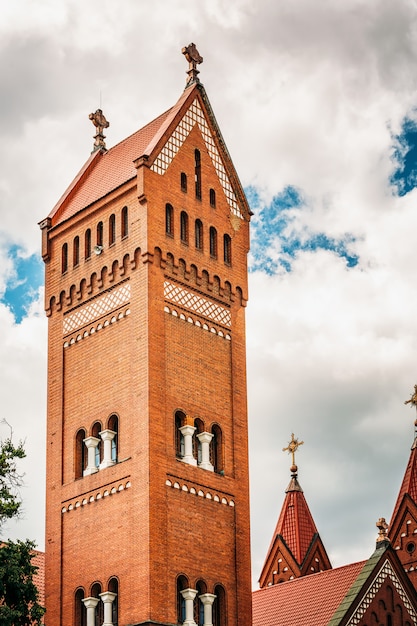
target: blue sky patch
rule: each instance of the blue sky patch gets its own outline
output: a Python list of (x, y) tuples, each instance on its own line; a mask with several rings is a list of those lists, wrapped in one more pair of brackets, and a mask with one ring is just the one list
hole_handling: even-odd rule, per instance
[(396, 169), (391, 178), (392, 185), (396, 188), (398, 195), (403, 196), (413, 189), (417, 186), (417, 122), (409, 118), (405, 118), (402, 125), (402, 130), (400, 134), (393, 137), (394, 143), (393, 154), (393, 158), (396, 164)]
[(44, 280), (44, 269), (42, 260), (38, 254), (34, 254), (30, 256), (26, 256), (23, 249), (14, 244), (9, 250), (8, 256), (13, 260), (14, 274), (10, 278), (6, 286), (5, 291), (1, 300), (13, 313), (17, 323), (20, 323), (22, 319), (26, 316), (31, 304), (38, 296), (38, 291)]
[(320, 249), (328, 250), (345, 259), (347, 267), (354, 267), (358, 262), (358, 257), (349, 250), (356, 239), (351, 235), (346, 235), (340, 239), (329, 237), (323, 232), (300, 233), (291, 228), (291, 224), (294, 220), (295, 212), (303, 210), (305, 203), (301, 192), (292, 186), (288, 186), (283, 191), (276, 195), (268, 205), (263, 203), (256, 188), (252, 187), (245, 189), (249, 204), (254, 214), (251, 225), (251, 250), (250, 271), (262, 271), (268, 274), (274, 274), (280, 271), (291, 271), (292, 263), (298, 254), (303, 251), (314, 251)]

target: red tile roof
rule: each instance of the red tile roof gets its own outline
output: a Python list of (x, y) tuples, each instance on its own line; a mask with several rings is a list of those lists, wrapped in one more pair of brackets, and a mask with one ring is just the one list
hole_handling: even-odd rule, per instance
[(390, 526), (392, 525), (405, 495), (408, 494), (415, 503), (417, 503), (417, 437), (413, 444), (409, 460), (398, 496), (391, 519)]
[(303, 577), (255, 591), (252, 596), (253, 606), (253, 626), (323, 626), (327, 624), (367, 561), (352, 564)]
[(45, 553), (35, 550), (33, 550), (34, 555), (32, 559), (32, 565), (38, 567), (38, 570), (34, 577), (34, 582), (38, 590), (39, 594), (38, 602), (41, 606), (45, 606)]

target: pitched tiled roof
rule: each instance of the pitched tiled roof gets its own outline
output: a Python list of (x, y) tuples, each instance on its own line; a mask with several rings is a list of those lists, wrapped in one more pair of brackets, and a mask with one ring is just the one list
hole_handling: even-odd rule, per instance
[(392, 525), (395, 519), (401, 504), (405, 495), (408, 494), (417, 505), (417, 437), (413, 444), (409, 460), (398, 496), (391, 519), (390, 525)]
[(337, 609), (367, 561), (363, 561), (303, 577), (255, 591), (252, 596), (253, 606), (253, 626), (323, 626), (327, 624)]
[(32, 565), (38, 567), (38, 570), (34, 577), (34, 582), (38, 590), (39, 596), (38, 601), (41, 606), (45, 606), (45, 556), (44, 552), (33, 550), (34, 555), (32, 559)]

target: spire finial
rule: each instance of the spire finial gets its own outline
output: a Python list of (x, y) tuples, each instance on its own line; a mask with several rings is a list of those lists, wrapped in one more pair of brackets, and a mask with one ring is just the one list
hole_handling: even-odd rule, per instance
[(417, 384), (415, 385), (414, 386), (414, 393), (412, 393), (410, 399), (407, 400), (403, 403), (405, 404), (409, 404), (412, 406), (416, 407), (416, 412), (417, 410)]
[(376, 527), (377, 527), (379, 531), (377, 539), (376, 538), (377, 545), (384, 541), (389, 541), (388, 536), (388, 527), (389, 527), (385, 519), (386, 518), (380, 517), (376, 523)]
[(104, 128), (108, 128), (110, 124), (105, 117), (101, 109), (96, 109), (95, 113), (90, 113), (89, 118), (93, 123), (96, 128), (96, 134), (94, 138), (93, 152), (100, 150), (106, 150), (105, 139), (103, 132)]
[(287, 453), (292, 455), (292, 465), (290, 469), (292, 475), (296, 475), (298, 469), (296, 464), (295, 463), (295, 452), (297, 451), (298, 447), (304, 444), (304, 442), (303, 441), (299, 442), (297, 438), (296, 440), (293, 432), (291, 435), (291, 440), (288, 445), (288, 447), (282, 449), (283, 452), (287, 451), (289, 452)]
[(200, 82), (198, 78), (199, 71), (197, 69), (197, 64), (201, 64), (203, 61), (203, 57), (201, 57), (194, 43), (191, 43), (187, 46), (182, 48), (182, 52), (187, 60), (189, 64), (189, 68), (187, 72), (188, 76), (186, 83), (186, 88), (190, 85), (195, 82)]

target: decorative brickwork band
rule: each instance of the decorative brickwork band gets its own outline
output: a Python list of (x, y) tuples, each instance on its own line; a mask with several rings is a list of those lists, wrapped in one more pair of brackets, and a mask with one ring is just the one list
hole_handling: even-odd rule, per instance
[(120, 306), (130, 301), (130, 283), (124, 283), (124, 284), (109, 291), (101, 297), (95, 299), (90, 303), (65, 316), (63, 323), (63, 334), (65, 335), (78, 329), (85, 325), (114, 310)]
[(166, 299), (176, 303), (183, 307), (224, 326), (231, 327), (231, 314), (229, 310), (184, 288), (165, 280), (164, 285), (164, 295)]
[(201, 107), (197, 99), (195, 99), (153, 163), (151, 169), (161, 175), (163, 175), (194, 126), (197, 122), (223, 189), (232, 213), (240, 218), (243, 217), (236, 199), (235, 193), (227, 175), (226, 171)]

